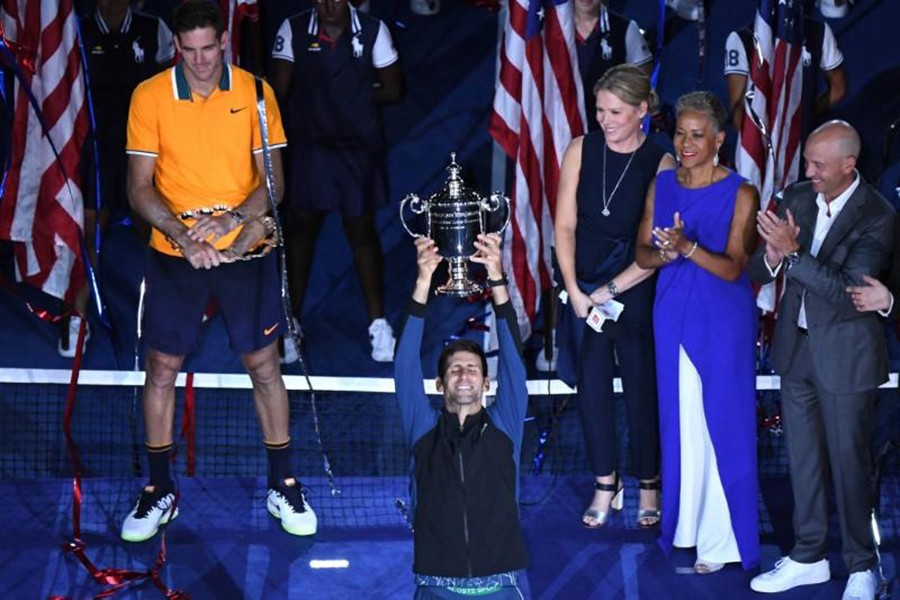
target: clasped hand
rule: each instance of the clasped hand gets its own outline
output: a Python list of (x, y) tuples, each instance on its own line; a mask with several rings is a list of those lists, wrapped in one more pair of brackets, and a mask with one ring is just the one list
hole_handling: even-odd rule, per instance
[(205, 240), (214, 243), (235, 229), (237, 225), (235, 218), (229, 212), (217, 215), (203, 215), (197, 218), (196, 220), (188, 230), (187, 234), (193, 241), (201, 241)]
[(236, 225), (234, 218), (228, 213), (221, 215), (205, 215), (199, 218), (186, 232), (186, 238), (182, 246), (182, 253), (192, 266), (198, 269), (202, 268), (207, 269), (233, 262), (242, 256), (250, 246), (265, 236), (265, 226), (258, 218), (247, 222), (231, 246), (223, 250), (216, 249), (213, 244), (222, 237), (233, 230)]
[(658, 227), (653, 227), (652, 234), (654, 238), (654, 244), (660, 252), (660, 256), (667, 262), (674, 260), (679, 254), (683, 254), (690, 250), (691, 241), (686, 238), (684, 234), (684, 224), (678, 211), (673, 214), (673, 226), (664, 228)]

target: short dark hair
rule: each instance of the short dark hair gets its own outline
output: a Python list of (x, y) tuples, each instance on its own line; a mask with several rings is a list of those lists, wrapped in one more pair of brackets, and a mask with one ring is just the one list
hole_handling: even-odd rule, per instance
[(452, 356), (459, 352), (469, 352), (477, 355), (480, 359), (483, 376), (487, 374), (487, 362), (485, 353), (481, 345), (471, 340), (463, 339), (455, 339), (446, 344), (438, 360), (438, 373), (441, 380), (443, 381), (448, 368), (448, 364)]
[(175, 34), (211, 27), (215, 29), (217, 38), (221, 38), (223, 31), (223, 20), (219, 6), (210, 0), (182, 0), (176, 7), (173, 14), (173, 25)]
[(708, 91), (695, 91), (681, 96), (676, 103), (676, 119), (684, 112), (696, 112), (702, 114), (709, 122), (715, 134), (724, 131), (728, 120), (728, 114), (724, 106), (717, 96)]

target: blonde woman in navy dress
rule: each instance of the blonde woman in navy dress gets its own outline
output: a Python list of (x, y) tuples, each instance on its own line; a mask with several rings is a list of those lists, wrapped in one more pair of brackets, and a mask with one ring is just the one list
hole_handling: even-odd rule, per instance
[[(653, 269), (641, 269), (634, 261), (634, 243), (642, 215), (646, 192), (658, 170), (674, 168), (674, 159), (644, 135), (641, 126), (655, 99), (646, 72), (632, 65), (619, 65), (607, 71), (595, 85), (596, 117), (601, 129), (572, 141), (563, 158), (555, 218), (556, 257), (567, 296), (558, 327), (559, 377), (568, 383), (577, 385), (577, 399), (589, 456), (595, 476), (593, 497), (581, 520), (586, 527), (599, 528), (607, 522), (611, 509), (621, 508), (622, 485), (618, 470), (618, 441), (613, 383), (617, 359), (625, 393), (630, 445), (628, 467), (640, 479), (639, 525), (649, 528), (659, 523), (659, 445), (651, 315), (654, 291)], [(600, 333), (585, 326), (585, 319), (592, 307), (614, 298), (626, 305), (618, 322), (607, 322)]]

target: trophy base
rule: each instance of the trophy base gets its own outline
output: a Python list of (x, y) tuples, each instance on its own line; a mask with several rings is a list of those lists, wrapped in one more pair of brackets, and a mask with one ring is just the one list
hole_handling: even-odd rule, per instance
[(445, 284), (438, 287), (434, 290), (436, 295), (445, 295), (457, 297), (466, 297), (480, 294), (484, 291), (482, 286), (467, 279), (460, 280), (450, 279)]

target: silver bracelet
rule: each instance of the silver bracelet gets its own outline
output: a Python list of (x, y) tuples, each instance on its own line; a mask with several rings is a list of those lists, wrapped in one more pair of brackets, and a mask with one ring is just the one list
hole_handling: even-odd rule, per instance
[(683, 254), (684, 259), (689, 259), (695, 252), (697, 250), (698, 246), (699, 245), (697, 241), (694, 241), (692, 246), (691, 248), (687, 253)]

